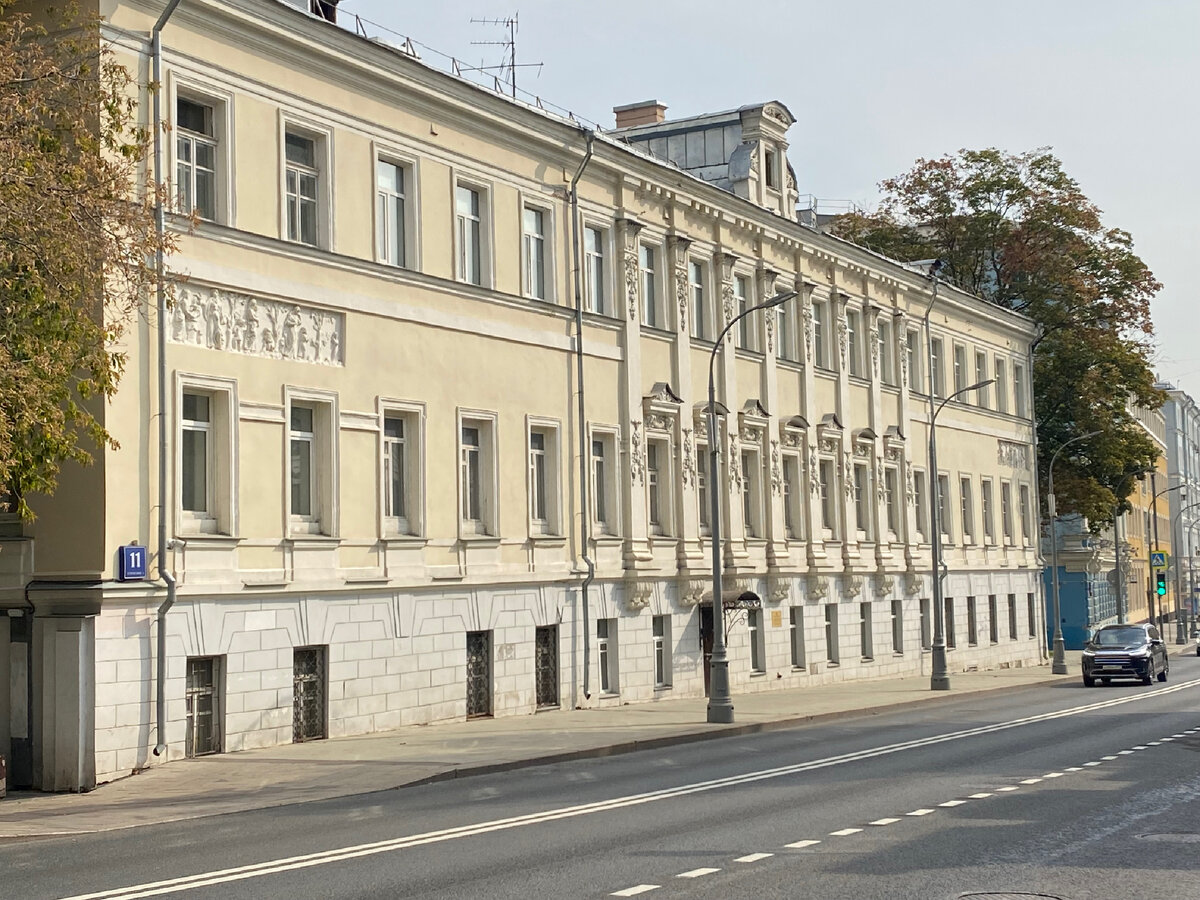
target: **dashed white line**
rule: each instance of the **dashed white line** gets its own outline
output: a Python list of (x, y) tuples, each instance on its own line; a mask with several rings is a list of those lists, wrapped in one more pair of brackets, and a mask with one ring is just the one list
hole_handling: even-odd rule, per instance
[(1081, 767), (1068, 767), (1063, 771), (1071, 773), (1082, 771)]
[(1029, 778), (1021, 781), (1020, 784), (1025, 785), (1031, 785), (1039, 783), (1044, 779), (1040, 778)]
[(956, 807), (962, 805), (963, 805), (968, 801), (962, 800), (951, 800), (937, 804), (941, 807)]
[(1148, 749), (1147, 746), (1143, 745), (1133, 746), (1132, 750), (1137, 751)]
[(900, 821), (900, 818), (886, 817), (868, 823), (873, 826), (885, 826), (893, 824)]
[(1118, 755), (1132, 755), (1134, 751), (1132, 750), (1120, 750), (1122, 751), (1118, 751)]
[(1004, 786), (997, 788), (997, 792), (1010, 792), (1019, 790), (1019, 786)]
[(936, 811), (931, 808), (921, 808), (905, 814), (908, 816), (917, 817), (931, 814)]
[(733, 861), (741, 863), (753, 863), (773, 856), (775, 854), (762, 852), (757, 852), (737, 858)]
[(1047, 779), (1052, 779), (1062, 777), (1064, 773), (1060, 772), (1051, 772), (1053, 773), (1048, 773), (1041, 777)]
[(692, 879), (720, 872), (720, 868), (702, 867), (678, 874), (676, 878), (683, 878)]
[(969, 799), (984, 799), (993, 796), (993, 794), (989, 792), (981, 792), (969, 795)]
[(1159, 740), (1162, 742), (1173, 742), (1176, 738), (1174, 735), (1169, 737), (1164, 737)]
[(820, 840), (806, 839), (784, 845), (786, 848), (793, 849), (802, 849), (822, 843)]
[(645, 884), (640, 884), (635, 886), (614, 892), (609, 896), (630, 897), (642, 894), (659, 888), (661, 885)]
[(849, 827), (851, 828), (846, 828), (836, 831), (830, 833), (830, 836), (847, 836), (859, 833), (864, 829)]
[(1153, 741), (1149, 742), (1148, 746), (1161, 746), (1162, 742), (1163, 741)]
[(1116, 755), (1101, 756), (1101, 760), (1106, 761), (1112, 761), (1117, 759)]

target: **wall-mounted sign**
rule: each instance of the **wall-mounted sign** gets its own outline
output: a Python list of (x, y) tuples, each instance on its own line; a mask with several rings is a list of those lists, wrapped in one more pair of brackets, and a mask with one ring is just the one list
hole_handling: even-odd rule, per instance
[(123, 545), (119, 547), (119, 566), (118, 577), (120, 581), (129, 581), (144, 580), (147, 575), (147, 548), (136, 545)]

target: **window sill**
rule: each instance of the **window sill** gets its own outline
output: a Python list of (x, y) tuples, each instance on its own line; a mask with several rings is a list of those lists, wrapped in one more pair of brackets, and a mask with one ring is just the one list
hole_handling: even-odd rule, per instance
[(905, 654), (902, 650), (896, 650), (892, 652), (893, 658), (903, 658)]
[(242, 540), (241, 536), (221, 533), (176, 531), (174, 538), (185, 545), (203, 545), (208, 544), (219, 546), (238, 542)]
[(751, 680), (765, 678), (767, 674), (765, 670), (763, 671), (759, 671), (755, 670), (750, 672), (750, 676)]
[(826, 668), (836, 668), (840, 667), (840, 662), (833, 660), (826, 660)]
[(872, 663), (875, 661), (874, 657), (862, 657), (860, 661), (864, 663)]
[(609, 546), (618, 545), (623, 542), (623, 538), (619, 535), (607, 533), (593, 534), (590, 539), (595, 545), (607, 545)]
[(564, 545), (567, 539), (566, 536), (557, 534), (531, 534), (528, 539), (534, 543), (550, 545)]
[(467, 544), (488, 545), (500, 545), (501, 539), (499, 536), (484, 534), (460, 534), (458, 540), (463, 543)]
[(669, 684), (663, 684), (661, 685), (655, 685), (654, 688), (655, 693), (663, 693), (668, 692), (672, 690), (673, 685)]
[(807, 672), (807, 667), (803, 665), (793, 665), (791, 668), (792, 672)]
[(381, 540), (388, 544), (403, 544), (422, 545), (426, 543), (428, 539), (424, 535), (414, 534), (391, 533), (386, 533), (381, 536)]
[(340, 538), (330, 535), (318, 533), (289, 533), (285, 539), (289, 541), (294, 545), (312, 544), (317, 545), (325, 545), (340, 543)]

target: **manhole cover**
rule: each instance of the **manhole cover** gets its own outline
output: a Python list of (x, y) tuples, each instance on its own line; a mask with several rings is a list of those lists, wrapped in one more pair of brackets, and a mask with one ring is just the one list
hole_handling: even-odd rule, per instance
[(1136, 837), (1143, 840), (1168, 843), (1182, 843), (1186, 844), (1195, 843), (1200, 843), (1200, 834), (1194, 833), (1152, 833), (1135, 835)]

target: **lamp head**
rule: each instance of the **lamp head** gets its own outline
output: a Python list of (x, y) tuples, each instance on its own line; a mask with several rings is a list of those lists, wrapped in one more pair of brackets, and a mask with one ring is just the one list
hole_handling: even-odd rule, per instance
[(776, 295), (763, 303), (764, 308), (772, 308), (780, 306), (797, 296), (797, 291), (786, 291)]

